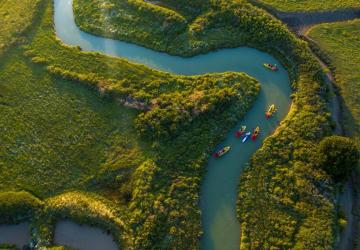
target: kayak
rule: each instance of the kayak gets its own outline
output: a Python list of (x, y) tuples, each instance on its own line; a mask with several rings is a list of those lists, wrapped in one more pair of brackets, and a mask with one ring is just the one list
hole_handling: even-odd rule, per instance
[(252, 136), (252, 140), (256, 140), (256, 139), (260, 132), (260, 128), (258, 125), (254, 130)]
[(248, 139), (251, 134), (251, 132), (249, 132), (245, 134), (245, 136), (242, 141), (243, 143)]
[(276, 111), (277, 110), (275, 104), (273, 104), (269, 106), (268, 110), (265, 114), (267, 119), (269, 119)]
[(240, 129), (235, 132), (235, 136), (238, 138), (240, 138), (244, 133), (246, 129), (246, 126), (242, 126)]
[(214, 154), (214, 157), (218, 158), (226, 154), (231, 148), (230, 146), (227, 146), (225, 147)]
[(277, 65), (275, 63), (274, 65), (269, 63), (264, 63), (263, 66), (268, 69), (273, 71), (277, 71), (278, 69)]

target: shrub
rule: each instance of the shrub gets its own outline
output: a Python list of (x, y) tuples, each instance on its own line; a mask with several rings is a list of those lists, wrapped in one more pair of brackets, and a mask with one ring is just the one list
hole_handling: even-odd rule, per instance
[(340, 181), (344, 179), (349, 176), (353, 169), (357, 165), (359, 158), (359, 152), (355, 144), (349, 138), (338, 136), (331, 136), (325, 138), (320, 142), (319, 147), (319, 164), (321, 168), (322, 168), (337, 181)]
[(0, 223), (17, 223), (25, 219), (32, 217), (37, 209), (41, 207), (41, 201), (29, 193), (24, 191), (18, 192), (13, 192), (9, 191), (11, 192), (6, 192), (0, 193)]

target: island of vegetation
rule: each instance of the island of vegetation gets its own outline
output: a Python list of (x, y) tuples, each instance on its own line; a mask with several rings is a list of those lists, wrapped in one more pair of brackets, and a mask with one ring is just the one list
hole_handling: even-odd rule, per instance
[[(53, 25), (53, 2), (49, 0), (29, 1), (0, 0), (0, 13), (7, 13), (4, 6), (10, 3), (28, 16), (12, 14), (4, 29), (0, 29), (0, 57), (0, 143), (0, 223), (16, 223), (26, 220), (31, 222), (32, 243), (37, 247), (52, 247), (55, 222), (68, 218), (80, 223), (98, 226), (110, 232), (120, 247), (131, 249), (197, 249), (201, 235), (200, 214), (198, 205), (200, 185), (205, 173), (205, 163), (214, 147), (249, 109), (256, 99), (260, 88), (258, 81), (242, 73), (209, 74), (191, 77), (179, 76), (161, 72), (118, 58), (114, 58), (64, 45), (56, 38)], [(131, 42), (171, 54), (190, 56), (225, 47), (252, 46), (277, 57), (288, 70), (292, 89), (292, 108), (274, 135), (266, 139), (263, 146), (253, 157), (240, 180), (238, 202), (238, 217), (241, 224), (241, 249), (333, 249), (340, 217), (337, 212), (335, 182), (349, 175), (351, 168), (343, 172), (328, 168), (324, 159), (331, 159), (326, 148), (332, 148), (336, 152), (352, 152), (353, 162), (344, 159), (339, 164), (356, 162), (358, 156), (353, 144), (340, 138), (326, 138), (332, 134), (333, 125), (327, 104), (330, 97), (323, 70), (306, 43), (296, 37), (280, 22), (264, 11), (244, 1), (190, 1), (186, 7), (179, 1), (162, 0), (155, 3), (134, 0), (128, 1), (75, 0), (76, 21), (80, 28), (90, 33)], [(47, 249), (66, 249), (61, 246)], [(19, 29), (9, 34), (8, 30)], [(337, 149), (334, 145), (345, 145)]]

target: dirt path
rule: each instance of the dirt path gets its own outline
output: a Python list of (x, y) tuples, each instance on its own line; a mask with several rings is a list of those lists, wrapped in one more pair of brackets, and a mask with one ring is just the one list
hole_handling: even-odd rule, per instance
[(349, 180), (344, 186), (344, 190), (343, 191), (338, 198), (338, 201), (343, 211), (347, 221), (347, 225), (341, 233), (336, 245), (335, 249), (342, 250), (352, 249), (354, 244), (353, 241), (354, 238), (356, 233), (357, 217), (353, 215), (353, 212), (355, 208), (354, 197), (354, 192), (353, 181)]

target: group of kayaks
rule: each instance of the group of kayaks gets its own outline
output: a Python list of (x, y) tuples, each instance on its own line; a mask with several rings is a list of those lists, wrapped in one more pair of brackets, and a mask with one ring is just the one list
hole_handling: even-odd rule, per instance
[(240, 129), (235, 132), (235, 136), (238, 138), (242, 138), (242, 142), (244, 143), (251, 135), (252, 140), (256, 140), (257, 137), (260, 132), (260, 128), (258, 125), (255, 129), (254, 128), (252, 133), (250, 132), (246, 132), (246, 130), (247, 126), (243, 125)]
[[(240, 138), (241, 138), (243, 143), (244, 143), (251, 137), (252, 140), (255, 141), (260, 133), (260, 127), (258, 126), (251, 131), (253, 132), (248, 131), (247, 133), (246, 131), (247, 127), (246, 125), (242, 125), (235, 133), (235, 137)], [(268, 109), (265, 113), (265, 115), (266, 119), (270, 119), (273, 114), (277, 111), (275, 104), (271, 104)], [(227, 146), (214, 153), (214, 157), (218, 158), (224, 155), (228, 152), (229, 152), (231, 148), (230, 146)]]
[[(241, 138), (243, 143), (245, 143), (250, 137), (254, 141), (256, 140), (260, 132), (260, 127), (258, 126), (254, 128), (252, 132), (246, 132), (247, 126), (243, 124), (240, 129), (235, 132), (235, 136), (238, 138)], [(270, 119), (273, 114), (277, 111), (275, 104), (271, 104), (265, 114), (266, 119)], [(224, 155), (228, 152), (229, 152), (231, 148), (230, 146), (227, 146), (214, 153), (214, 157), (218, 158)], [(276, 64), (264, 63), (263, 66), (267, 69), (271, 70), (272, 71), (277, 71), (278, 69), (277, 65)]]

